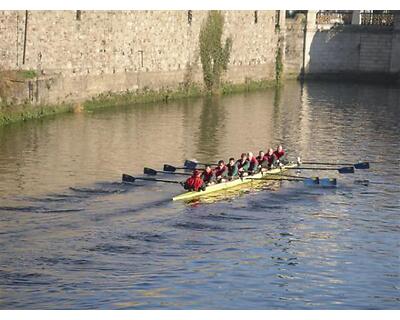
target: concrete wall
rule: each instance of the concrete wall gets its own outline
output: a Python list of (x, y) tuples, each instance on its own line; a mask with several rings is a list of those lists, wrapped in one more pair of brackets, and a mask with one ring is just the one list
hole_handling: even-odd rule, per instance
[(339, 78), (344, 77), (348, 78), (367, 79), (379, 79), (387, 81), (393, 81), (397, 78), (400, 67), (399, 63), (400, 49), (399, 27), (400, 21), (398, 12), (395, 16), (395, 21), (394, 26), (335, 25), (330, 26), (315, 24), (315, 12), (309, 12), (306, 35), (304, 63), (305, 77), (314, 78), (324, 77)]
[[(166, 88), (175, 88), (187, 81), (202, 83), (202, 74), (199, 53), (198, 39), (201, 25), (207, 15), (207, 11), (193, 11), (191, 24), (188, 20), (188, 11), (82, 11), (78, 20), (76, 11), (29, 11), (26, 32), (26, 44), (24, 46), (26, 11), (0, 11), (0, 29), (2, 36), (0, 43), (0, 69), (12, 69), (37, 70), (40, 76), (38, 81), (32, 81), (30, 86), (21, 95), (20, 100), (28, 98), (33, 103), (58, 103), (66, 101), (80, 101), (105, 92), (120, 92), (148, 87), (153, 89)], [(230, 36), (234, 39), (228, 72), (225, 76), (225, 80), (240, 84), (247, 79), (275, 79), (275, 57), (278, 35), (275, 31), (275, 11), (258, 11), (257, 24), (254, 19), (254, 11), (224, 11), (225, 20), (224, 37)]]

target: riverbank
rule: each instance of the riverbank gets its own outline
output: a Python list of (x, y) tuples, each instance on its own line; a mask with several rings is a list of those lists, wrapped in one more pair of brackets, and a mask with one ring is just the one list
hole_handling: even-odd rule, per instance
[[(132, 91), (127, 91), (123, 93), (104, 93), (83, 102), (71, 103), (66, 103), (55, 105), (35, 105), (31, 104), (13, 105), (0, 105), (0, 126), (21, 121), (26, 121), (63, 113), (90, 111), (101, 108), (107, 108), (126, 105), (160, 102), (168, 103), (168, 102), (180, 99), (202, 97), (211, 94), (198, 85), (193, 84), (186, 87), (182, 87), (175, 90), (169, 89), (153, 90), (149, 89)], [(275, 80), (261, 80), (259, 81), (249, 80), (244, 83), (238, 84), (224, 83), (217, 94), (224, 95), (261, 90), (278, 86)]]

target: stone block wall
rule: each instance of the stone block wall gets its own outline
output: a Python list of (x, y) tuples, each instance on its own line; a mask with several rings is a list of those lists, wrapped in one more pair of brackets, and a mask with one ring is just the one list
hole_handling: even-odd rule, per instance
[[(34, 104), (49, 104), (85, 100), (102, 93), (131, 91), (146, 88), (154, 89), (167, 88), (173, 89), (190, 82), (202, 84), (202, 72), (200, 60), (198, 39), (201, 26), (207, 15), (206, 11), (154, 11), (27, 11), (0, 11), (0, 70), (35, 70), (39, 78), (26, 81), (25, 87), (18, 85), (20, 95), (13, 94), (16, 103), (28, 101)], [(396, 13), (394, 27), (367, 27), (358, 25), (332, 26), (327, 29), (320, 29), (315, 20), (316, 12), (308, 12), (306, 22), (289, 20), (285, 24), (283, 11), (278, 18), (275, 11), (223, 11), (225, 22), (223, 38), (232, 37), (233, 44), (230, 62), (223, 80), (234, 83), (243, 83), (249, 80), (273, 80), (275, 76), (275, 59), (278, 45), (284, 48), (283, 55), (285, 78), (297, 78), (304, 68), (305, 76), (353, 74), (396, 74), (400, 72), (400, 14)], [(281, 25), (281, 31), (276, 30), (277, 19)]]
[[(81, 101), (104, 92), (119, 92), (144, 88), (175, 88), (187, 81), (202, 83), (202, 73), (200, 61), (198, 39), (201, 25), (207, 15), (207, 11), (193, 11), (189, 20), (189, 11), (29, 11), (26, 19), (26, 11), (0, 11), (0, 30), (2, 37), (0, 44), (0, 69), (13, 70), (37, 70), (40, 78), (31, 84), (36, 94), (30, 97), (31, 103), (56, 103), (72, 101)], [(275, 79), (275, 56), (278, 38), (275, 28), (275, 11), (257, 11), (257, 22), (254, 11), (223, 11), (225, 18), (224, 37), (231, 36), (233, 40), (231, 59), (224, 80), (240, 84), (247, 79)], [(22, 94), (20, 101), (28, 98)], [(27, 26), (25, 44), (25, 26)]]
[(367, 72), (390, 72), (390, 68), (392, 47), (393, 33), (390, 29), (390, 32), (383, 30), (377, 33), (367, 33), (365, 32), (360, 34), (360, 49), (359, 70)]
[(374, 28), (366, 28), (362, 26), (340, 26), (328, 30), (316, 31), (312, 40), (309, 52), (310, 56), (308, 70), (310, 74), (323, 73), (370, 72), (389, 72), (392, 46), (392, 31), (384, 27)]
[(294, 19), (288, 19), (286, 23), (286, 54), (285, 69), (287, 78), (299, 76), (307, 78), (350, 79), (393, 82), (400, 78), (400, 12), (395, 12), (393, 26), (367, 25), (319, 25), (316, 20), (316, 11), (308, 11), (305, 27), (297, 26)]
[(291, 19), (286, 19), (286, 35), (285, 58), (285, 66), (284, 64), (285, 76), (287, 78), (298, 78), (301, 72), (303, 64), (304, 37), (304, 31), (305, 25), (303, 21), (299, 20)]
[(400, 81), (400, 13), (394, 16), (394, 29), (392, 45), (391, 63), (390, 70), (393, 73), (398, 73), (399, 75), (399, 83)]
[(275, 30), (275, 11), (257, 11), (257, 23), (255, 23), (254, 11), (227, 11), (225, 15), (225, 37), (230, 36), (233, 40), (232, 52), (227, 74), (226, 80), (236, 83), (243, 83), (248, 78), (255, 80), (259, 80), (264, 79), (271, 80), (275, 78), (275, 58), (279, 34)]

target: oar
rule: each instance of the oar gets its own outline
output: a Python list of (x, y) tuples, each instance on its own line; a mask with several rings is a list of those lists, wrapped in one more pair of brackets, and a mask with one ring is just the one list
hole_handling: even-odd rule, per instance
[(284, 177), (295, 178), (306, 179), (310, 177), (301, 176), (293, 175), (287, 175), (280, 173), (268, 173), (263, 176), (266, 177), (270, 175), (271, 176), (279, 176)]
[[(176, 167), (168, 164), (164, 164), (163, 171), (164, 169), (164, 172), (172, 173), (179, 169), (192, 170), (193, 170), (196, 168), (180, 167)], [(205, 170), (203, 169), (197, 169), (198, 170)]]
[(164, 164), (163, 169), (165, 171), (171, 172), (175, 172), (178, 169), (186, 169), (185, 167), (181, 168), (182, 167), (176, 167), (168, 164)]
[(179, 169), (184, 170), (191, 169), (193, 168), (183, 167), (176, 167), (168, 164), (164, 164), (163, 170), (165, 171), (174, 172)]
[(274, 180), (283, 181), (281, 180), (290, 181), (303, 181), (304, 184), (309, 186), (319, 184), (320, 179), (318, 177), (306, 178), (300, 178), (296, 179), (294, 178), (287, 178), (283, 177), (279, 178), (279, 177), (267, 177), (263, 178), (249, 178), (247, 179), (256, 180), (264, 180), (262, 181)]
[[(262, 178), (255, 178), (253, 179), (262, 180), (277, 180), (298, 181), (303, 181), (305, 185), (310, 186), (318, 184), (322, 186), (323, 187), (329, 187), (336, 186), (337, 184), (337, 179), (335, 178), (328, 178), (310, 177), (312, 178), (306, 177), (298, 177), (298, 179), (292, 178), (286, 178), (286, 176), (281, 176), (284, 177), (280, 179), (279, 177), (275, 178), (271, 178), (265, 177), (264, 179)], [(287, 176), (290, 177), (297, 177), (295, 176)]]
[(354, 164), (348, 163), (338, 163), (320, 162), (302, 161), (301, 160), (301, 164), (305, 164), (320, 165), (329, 165), (348, 166), (352, 166), (356, 169), (369, 169), (370, 167), (369, 162), (359, 162)]
[(400, 185), (398, 184), (393, 184), (389, 183), (381, 182), (366, 180), (356, 180), (355, 179), (354, 184), (360, 184), (366, 186), (368, 186), (370, 184), (374, 184), (390, 186), (394, 186), (398, 187)]
[(300, 167), (292, 168), (284, 168), (287, 170), (330, 170), (337, 171), (342, 174), (353, 173), (354, 173), (354, 167), (350, 167), (334, 168), (320, 168), (304, 167), (298, 166)]
[(202, 163), (189, 160), (185, 160), (184, 165), (187, 169), (192, 169), (196, 168), (197, 165), (208, 166), (206, 165), (216, 166), (219, 164), (211, 163)]
[(143, 180), (148, 181), (163, 182), (168, 183), (181, 184), (181, 182), (177, 181), (169, 180), (157, 179), (153, 178), (141, 177), (134, 177), (127, 174), (123, 174), (122, 177), (122, 181), (125, 182), (132, 183), (136, 180)]
[(195, 169), (198, 163), (190, 160), (185, 160), (184, 165), (185, 168), (188, 169)]
[[(319, 179), (319, 184), (323, 186), (330, 186), (337, 185), (337, 179), (335, 178), (324, 178), (312, 177), (311, 179)], [(302, 179), (310, 179), (309, 177), (300, 176), (292, 175), (281, 175), (282, 177), (286, 177), (297, 178), (295, 177)], [(277, 174), (270, 174), (273, 175), (279, 175)]]
[(169, 171), (160, 171), (145, 167), (144, 170), (144, 174), (153, 175), (157, 175), (157, 173), (171, 174), (180, 175), (190, 176), (192, 174), (188, 173), (171, 172)]
[(301, 178), (297, 179), (293, 178), (277, 177), (270, 177), (258, 178), (254, 178), (248, 177), (250, 178), (246, 178), (247, 181), (247, 179), (252, 180), (264, 181), (273, 180), (279, 180), (296, 181), (302, 181), (305, 179)]
[(337, 184), (337, 179), (335, 178), (320, 178), (319, 180), (319, 184), (324, 187), (336, 186)]

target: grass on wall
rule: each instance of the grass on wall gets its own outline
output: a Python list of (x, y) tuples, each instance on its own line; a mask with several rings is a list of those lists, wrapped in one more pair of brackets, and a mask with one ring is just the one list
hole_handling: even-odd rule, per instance
[(249, 78), (247, 78), (245, 82), (246, 83), (234, 84), (227, 82), (222, 84), (221, 91), (222, 94), (225, 95), (236, 93), (250, 92), (252, 91), (263, 90), (265, 89), (274, 87), (276, 84), (276, 82), (272, 80), (253, 80)]
[[(38, 106), (30, 104), (22, 105), (10, 105), (0, 104), (0, 126), (17, 121), (26, 121), (32, 119), (40, 118), (61, 113), (70, 112), (92, 111), (97, 109), (104, 108), (137, 104), (160, 102), (167, 103), (174, 100), (199, 97), (209, 95), (212, 93), (198, 84), (191, 84), (190, 86), (182, 87), (176, 90), (168, 89), (153, 90), (149, 89), (130, 91), (126, 91), (122, 93), (104, 93), (82, 103), (74, 103), (55, 105)], [(256, 81), (249, 78), (242, 84), (234, 84), (229, 82), (221, 83), (218, 93), (222, 95), (254, 91), (274, 87), (276, 83), (274, 80), (264, 80)]]
[(176, 90), (166, 89), (155, 90), (149, 89), (130, 91), (126, 91), (123, 93), (113, 93), (111, 92), (99, 95), (83, 103), (84, 109), (87, 110), (92, 110), (100, 108), (115, 106), (144, 103), (161, 102), (168, 103), (169, 101), (186, 98), (197, 97), (204, 95), (203, 89), (196, 85), (193, 84), (186, 88), (180, 88)]
[(0, 126), (15, 122), (21, 121), (25, 121), (44, 117), (54, 115), (61, 113), (72, 112), (73, 110), (73, 104), (62, 104), (60, 105), (34, 106), (32, 105), (6, 106), (4, 105), (0, 106)]

